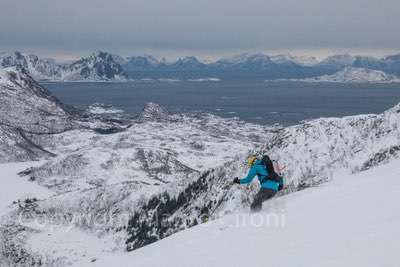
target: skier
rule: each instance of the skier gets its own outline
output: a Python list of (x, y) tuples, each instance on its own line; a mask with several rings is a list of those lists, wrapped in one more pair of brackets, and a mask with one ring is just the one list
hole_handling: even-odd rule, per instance
[(257, 211), (261, 210), (263, 202), (273, 197), (278, 191), (282, 189), (283, 185), (283, 181), (281, 177), (275, 172), (274, 168), (273, 163), (268, 156), (264, 155), (260, 161), (254, 154), (248, 158), (247, 163), (250, 169), (248, 174), (245, 178), (241, 179), (237, 177), (234, 178), (233, 183), (240, 184), (249, 184), (257, 174), (258, 178), (261, 185), (259, 192), (255, 195), (254, 199), (251, 205), (251, 211)]

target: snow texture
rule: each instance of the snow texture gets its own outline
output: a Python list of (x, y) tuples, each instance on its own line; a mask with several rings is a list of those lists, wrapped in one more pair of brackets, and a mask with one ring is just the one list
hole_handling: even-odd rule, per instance
[(167, 267), (184, 266), (283, 266), (389, 266), (398, 266), (398, 256), (400, 232), (399, 228), (400, 220), (397, 204), (399, 200), (400, 186), (399, 178), (400, 172), (398, 167), (400, 163), (398, 159), (389, 164), (372, 170), (354, 175), (335, 175), (334, 181), (321, 187), (309, 189), (268, 201), (260, 213), (252, 214), (244, 211), (224, 216), (217, 220), (197, 226), (130, 253), (109, 255), (99, 259), (94, 263), (80, 263), (75, 266), (93, 266), (102, 267), (114, 265), (129, 266), (133, 263), (138, 266), (163, 266)]

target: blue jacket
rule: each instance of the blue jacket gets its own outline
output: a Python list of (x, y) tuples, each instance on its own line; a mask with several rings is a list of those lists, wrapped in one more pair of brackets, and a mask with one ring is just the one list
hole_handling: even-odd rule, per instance
[[(262, 162), (261, 160), (256, 160), (255, 164), (253, 165), (249, 171), (248, 175), (244, 178), (240, 180), (240, 184), (249, 184), (257, 174), (258, 178), (260, 184), (264, 177), (268, 175), (268, 171), (267, 171), (265, 166)], [(278, 191), (279, 185), (279, 183), (271, 180), (265, 180), (261, 185), (262, 188), (266, 188)]]

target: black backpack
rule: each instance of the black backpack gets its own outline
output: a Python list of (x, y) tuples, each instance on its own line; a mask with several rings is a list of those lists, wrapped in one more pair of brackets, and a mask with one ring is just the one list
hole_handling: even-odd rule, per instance
[(281, 190), (283, 187), (283, 179), (280, 175), (276, 173), (273, 165), (273, 161), (266, 155), (264, 155), (261, 160), (264, 165), (265, 166), (268, 173), (268, 177), (267, 175), (262, 181), (262, 183), (266, 181), (267, 180), (271, 180), (276, 182), (279, 183), (279, 189), (277, 190)]

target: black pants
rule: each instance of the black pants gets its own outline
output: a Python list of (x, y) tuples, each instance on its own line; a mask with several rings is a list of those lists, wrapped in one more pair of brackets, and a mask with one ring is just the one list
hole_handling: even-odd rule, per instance
[(262, 207), (262, 203), (267, 200), (273, 197), (277, 192), (277, 191), (270, 189), (265, 188), (261, 188), (259, 192), (255, 195), (254, 199), (251, 205), (251, 211), (260, 211)]

